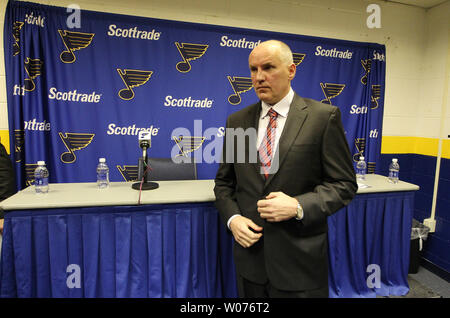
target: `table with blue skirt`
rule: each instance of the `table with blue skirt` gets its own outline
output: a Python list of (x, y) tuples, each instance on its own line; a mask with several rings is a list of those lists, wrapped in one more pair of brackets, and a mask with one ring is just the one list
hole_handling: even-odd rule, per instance
[[(36, 194), (31, 186), (0, 203), (5, 212), (4, 228), (0, 264), (0, 297), (162, 297), (169, 298), (237, 297), (233, 252), (233, 238), (222, 223), (214, 206), (213, 180), (160, 181), (158, 189), (139, 193), (126, 182), (113, 182), (108, 189), (98, 190), (95, 183), (51, 184), (49, 194)], [(407, 294), (409, 290), (407, 279), (409, 263), (409, 253), (414, 194), (418, 187), (409, 183), (389, 184), (384, 176), (368, 175), (355, 198), (349, 205), (328, 218), (329, 262), (329, 297), (371, 297)]]

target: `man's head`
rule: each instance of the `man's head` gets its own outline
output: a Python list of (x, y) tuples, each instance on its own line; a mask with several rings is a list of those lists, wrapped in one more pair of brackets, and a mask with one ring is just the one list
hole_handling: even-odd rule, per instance
[(290, 87), (290, 81), (295, 77), (296, 68), (290, 48), (283, 42), (275, 40), (270, 40), (261, 43), (251, 51), (249, 58), (249, 64), (253, 86), (258, 97), (269, 105), (274, 105), (282, 99), (288, 94)]

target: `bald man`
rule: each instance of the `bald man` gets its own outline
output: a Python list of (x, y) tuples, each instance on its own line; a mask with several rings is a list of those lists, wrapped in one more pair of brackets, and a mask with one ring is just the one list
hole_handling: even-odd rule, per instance
[[(216, 205), (222, 219), (234, 237), (234, 259), (236, 267), (239, 297), (328, 297), (328, 264), (327, 217), (349, 203), (356, 193), (357, 185), (350, 154), (338, 108), (299, 96), (291, 89), (291, 82), (295, 77), (296, 69), (290, 48), (283, 42), (272, 40), (261, 43), (249, 55), (249, 66), (254, 89), (260, 101), (228, 116), (223, 151), (223, 161), (220, 165), (215, 180)], [(230, 133), (240, 128), (247, 132), (255, 131), (255, 137), (237, 143), (238, 135)]]

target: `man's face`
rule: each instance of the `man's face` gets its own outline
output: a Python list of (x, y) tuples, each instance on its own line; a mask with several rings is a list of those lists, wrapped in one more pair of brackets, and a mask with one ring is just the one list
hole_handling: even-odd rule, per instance
[(270, 105), (274, 105), (288, 94), (290, 87), (290, 81), (295, 77), (295, 64), (288, 65), (280, 59), (279, 49), (277, 46), (259, 45), (251, 53), (249, 57), (249, 64), (253, 86), (258, 97), (260, 99)]

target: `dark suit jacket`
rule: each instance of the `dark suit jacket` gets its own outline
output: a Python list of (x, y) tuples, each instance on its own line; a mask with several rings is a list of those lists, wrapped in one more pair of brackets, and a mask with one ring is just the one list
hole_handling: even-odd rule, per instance
[[(12, 163), (9, 156), (6, 151), (6, 150), (0, 142), (0, 201), (5, 199), (12, 195), (16, 192), (16, 187), (15, 180)], [(4, 213), (0, 208), (0, 218), (3, 218)]]
[[(350, 153), (341, 120), (339, 108), (308, 99), (302, 98), (295, 94), (279, 143), (279, 170), (266, 180), (260, 173), (259, 163), (254, 163), (248, 154), (251, 147), (256, 148), (256, 141), (245, 141), (245, 162), (237, 163), (238, 156), (243, 150), (237, 149), (238, 141), (230, 147), (232, 136), (226, 131), (223, 152), (223, 160), (216, 175), (215, 184), (216, 205), (225, 224), (232, 215), (239, 213), (264, 228), (262, 238), (250, 248), (244, 248), (235, 242), (234, 249), (235, 264), (238, 274), (253, 282), (266, 283), (268, 278), (275, 288), (286, 290), (309, 290), (328, 286), (327, 217), (349, 203), (356, 193), (357, 185)], [(283, 222), (267, 222), (258, 215), (257, 208), (257, 201), (278, 190), (298, 199), (304, 209), (304, 217), (300, 222), (294, 218)], [(230, 115), (227, 121), (227, 128), (258, 128), (261, 101)]]

